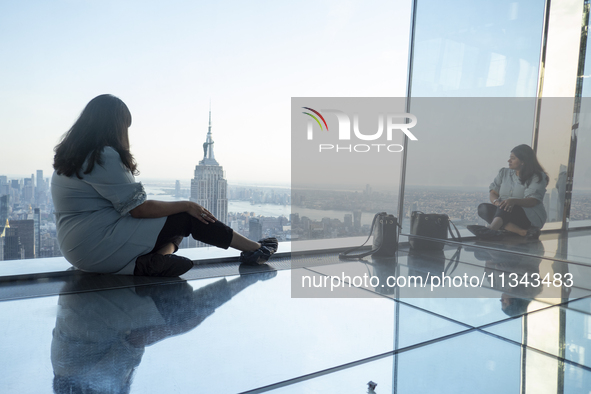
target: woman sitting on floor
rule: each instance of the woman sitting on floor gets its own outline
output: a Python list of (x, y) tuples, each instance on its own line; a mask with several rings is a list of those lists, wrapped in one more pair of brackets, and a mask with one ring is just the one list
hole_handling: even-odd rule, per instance
[(479, 216), (489, 223), (489, 227), (472, 225), (466, 227), (479, 238), (488, 239), (502, 238), (503, 230), (533, 239), (539, 238), (540, 231), (546, 220), (546, 211), (543, 204), (543, 200), (548, 182), (548, 177), (530, 146), (524, 144), (516, 147), (511, 151), (508, 168), (502, 168), (490, 186), (490, 203), (479, 204), (478, 211)]
[(175, 255), (182, 238), (190, 235), (197, 240), (222, 248), (232, 247), (241, 251), (240, 261), (247, 264), (264, 264), (277, 249), (277, 239), (269, 238), (256, 242), (247, 239), (216, 219), (208, 210), (196, 203), (188, 201), (168, 202), (148, 200), (142, 184), (135, 181), (134, 175), (138, 173), (135, 160), (130, 152), (128, 129), (131, 124), (131, 115), (126, 105), (119, 99), (111, 95), (100, 95), (89, 102), (78, 119), (55, 148), (54, 167), (51, 188), (56, 217), (57, 237), (62, 253), (71, 264), (84, 271), (149, 276), (179, 276), (194, 266), (190, 259)]

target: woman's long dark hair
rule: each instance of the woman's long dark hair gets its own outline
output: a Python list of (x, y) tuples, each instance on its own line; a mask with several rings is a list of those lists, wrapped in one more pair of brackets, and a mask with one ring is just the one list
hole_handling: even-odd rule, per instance
[(548, 178), (547, 174), (539, 162), (533, 149), (529, 146), (523, 143), (522, 145), (516, 146), (511, 152), (522, 162), (523, 166), (519, 171), (519, 176), (521, 184), (528, 186), (531, 184), (534, 174), (539, 177), (540, 181), (544, 180), (544, 174), (546, 177), (546, 185), (548, 182)]
[[(88, 175), (93, 169), (95, 164), (102, 165), (101, 151), (105, 147), (110, 146), (118, 152), (123, 163), (134, 175), (138, 174), (136, 162), (130, 152), (128, 129), (131, 124), (131, 113), (123, 101), (113, 95), (106, 94), (95, 97), (88, 103), (77, 120), (68, 132), (64, 134), (61, 141), (54, 149), (55, 153), (53, 167), (59, 175), (71, 176), (75, 175), (81, 179), (80, 171)], [(86, 168), (82, 169), (83, 164), (88, 157), (88, 163)]]

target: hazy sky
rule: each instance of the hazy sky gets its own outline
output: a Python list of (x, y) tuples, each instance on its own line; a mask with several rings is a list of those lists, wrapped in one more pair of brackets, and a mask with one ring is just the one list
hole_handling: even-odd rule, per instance
[(70, 127), (88, 101), (99, 94), (111, 93), (125, 101), (134, 116), (129, 138), (143, 178), (189, 179), (202, 155), (202, 147), (207, 132), (208, 104), (211, 98), (215, 154), (231, 182), (290, 183), (290, 98), (301, 96), (403, 96), (405, 92), (410, 10), (410, 1), (218, 1), (121, 1), (102, 0), (18, 1), (0, 0), (0, 175), (27, 176), (41, 168), (50, 177), (54, 147), (63, 133)]

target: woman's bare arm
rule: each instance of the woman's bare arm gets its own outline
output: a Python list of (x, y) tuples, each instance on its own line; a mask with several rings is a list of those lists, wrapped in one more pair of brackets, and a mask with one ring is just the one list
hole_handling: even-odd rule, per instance
[(499, 194), (494, 190), (490, 190), (489, 198), (492, 204), (498, 206), (500, 203), (499, 198)]

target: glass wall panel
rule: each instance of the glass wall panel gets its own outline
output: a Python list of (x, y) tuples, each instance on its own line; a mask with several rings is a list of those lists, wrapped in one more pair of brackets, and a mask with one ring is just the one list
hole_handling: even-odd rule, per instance
[(548, 199), (545, 204), (548, 215), (547, 229), (566, 228), (566, 221), (571, 199), (573, 162), (577, 129), (580, 103), (577, 101), (581, 94), (581, 85), (578, 76), (581, 69), (581, 49), (586, 46), (583, 37), (587, 32), (583, 29), (587, 23), (581, 24), (584, 19), (584, 2), (577, 0), (566, 0), (558, 2), (549, 2), (546, 32), (543, 51), (543, 63), (538, 94), (540, 100), (537, 107), (535, 137), (536, 150), (539, 160), (543, 162), (550, 179), (548, 186)]
[(587, 40), (581, 45), (582, 53), (580, 54), (583, 67), (579, 69), (578, 82), (581, 86), (581, 114), (578, 120), (578, 128), (573, 129), (573, 138), (576, 144), (576, 158), (574, 171), (573, 184), (570, 212), (570, 227), (591, 226), (591, 154), (591, 136), (590, 132), (591, 128), (591, 83), (589, 79), (591, 76), (591, 41), (588, 36), (589, 22), (589, 3), (585, 2), (584, 11), (582, 35), (582, 40)]
[(579, 127), (573, 131), (573, 137), (576, 141), (576, 156), (573, 181), (572, 199), (570, 209), (570, 228), (591, 226), (591, 154), (591, 137), (590, 133), (591, 129), (591, 94), (589, 94), (591, 87), (587, 90), (584, 86), (591, 86), (586, 79), (583, 83), (583, 92), (587, 94), (581, 101), (581, 114), (579, 117)]
[[(412, 67), (410, 112), (417, 116), (417, 141), (408, 147), (403, 217), (404, 221), (403, 229), (408, 232), (410, 211), (418, 210), (427, 213), (445, 213), (463, 229), (468, 224), (485, 224), (477, 215), (477, 206), (482, 202), (488, 202), (489, 186), (502, 167), (506, 167), (510, 152), (517, 144), (531, 144), (535, 115), (535, 104), (545, 3), (520, 1), (478, 2), (458, 0), (451, 2), (418, 1), (416, 13), (414, 56)], [(421, 97), (432, 97), (428, 101)]]
[(566, 192), (569, 187), (569, 177), (568, 173), (569, 165), (569, 156), (574, 153), (573, 149), (577, 143), (576, 139), (571, 138), (577, 134), (577, 127), (585, 127), (585, 123), (588, 122), (588, 114), (584, 113), (591, 109), (585, 105), (580, 105), (580, 110), (585, 112), (576, 113), (579, 100), (574, 97), (543, 97), (538, 102), (538, 120), (537, 156), (548, 175), (549, 181), (544, 202), (547, 214), (547, 222), (544, 228), (549, 229), (562, 228), (564, 217), (566, 213), (564, 209), (570, 201), (566, 201), (570, 194)]
[(544, 10), (544, 1), (515, 1), (477, 2), (466, 0), (455, 0), (451, 2), (442, 2), (434, 0), (419, 0), (417, 8), (412, 81), (412, 97), (532, 97), (536, 95), (540, 49)]

